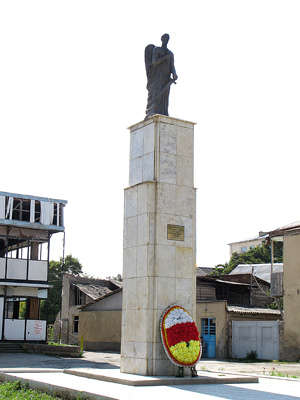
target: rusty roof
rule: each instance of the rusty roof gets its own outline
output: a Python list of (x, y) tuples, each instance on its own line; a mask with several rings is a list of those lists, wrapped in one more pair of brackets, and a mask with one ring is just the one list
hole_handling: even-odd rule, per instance
[(299, 232), (300, 234), (300, 221), (296, 221), (296, 222), (291, 223), (282, 227), (276, 229), (272, 231), (268, 232), (268, 236), (271, 237), (281, 236), (285, 233), (294, 232)]
[(112, 292), (110, 289), (104, 286), (95, 284), (89, 284), (75, 283), (71, 283), (75, 286), (81, 291), (94, 300), (102, 296), (111, 292)]

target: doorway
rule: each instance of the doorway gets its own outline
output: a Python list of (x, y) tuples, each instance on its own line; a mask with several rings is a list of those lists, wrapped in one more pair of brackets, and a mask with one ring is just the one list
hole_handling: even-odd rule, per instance
[(207, 358), (215, 358), (216, 352), (216, 319), (214, 318), (202, 318), (201, 321), (201, 328), (202, 336), (204, 341), (203, 352), (202, 357)]

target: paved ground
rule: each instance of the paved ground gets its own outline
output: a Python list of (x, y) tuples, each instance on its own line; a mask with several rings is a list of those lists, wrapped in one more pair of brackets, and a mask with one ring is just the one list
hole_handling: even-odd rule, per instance
[[(85, 352), (83, 358), (65, 358), (33, 354), (18, 353), (13, 355), (4, 353), (0, 353), (0, 372), (7, 368), (11, 369), (30, 368), (34, 366), (38, 369), (60, 369), (83, 368), (95, 368), (106, 369), (120, 367), (120, 353), (98, 352)], [(270, 362), (266, 363), (260, 362), (254, 363), (236, 362), (201, 359), (197, 366), (197, 370), (211, 370), (223, 372), (248, 373), (269, 376), (270, 374), (277, 375), (281, 374), (300, 377), (300, 363), (288, 363)]]
[(203, 359), (199, 362), (197, 370), (204, 369), (222, 371), (230, 372), (247, 373), (268, 376), (272, 375), (275, 376), (287, 375), (291, 377), (296, 376), (300, 378), (300, 363), (264, 362), (249, 363), (241, 362), (219, 361)]
[(165, 399), (183, 399), (219, 400), (223, 399), (230, 400), (244, 399), (251, 400), (291, 400), (300, 398), (300, 380), (269, 377), (269, 373), (275, 370), (276, 374), (281, 373), (300, 376), (300, 364), (274, 363), (239, 363), (233, 362), (200, 360), (197, 370), (205, 370), (234, 373), (266, 374), (259, 379), (259, 383), (240, 384), (197, 385), (142, 387), (133, 387), (63, 374), (61, 369), (88, 368), (108, 369), (118, 367), (120, 356), (116, 353), (102, 353), (86, 352), (84, 358), (80, 359), (61, 358), (49, 356), (26, 354), (8, 354), (0, 353), (0, 371), (15, 377), (29, 381), (31, 387), (63, 387), (68, 391), (77, 390), (85, 392), (93, 399), (152, 399), (156, 396), (156, 400)]

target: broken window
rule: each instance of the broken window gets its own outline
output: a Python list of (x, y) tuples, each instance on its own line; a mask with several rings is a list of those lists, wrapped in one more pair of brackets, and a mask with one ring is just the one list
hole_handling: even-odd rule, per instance
[(85, 303), (86, 297), (84, 293), (76, 286), (74, 286), (74, 294), (75, 302), (75, 306), (80, 305), (84, 305)]
[(79, 331), (79, 316), (74, 316), (73, 325), (73, 333), (78, 333)]
[(41, 201), (32, 199), (28, 199), (20, 198), (9, 196), (0, 196), (0, 219), (4, 219), (15, 220), (33, 223), (40, 223), (44, 225), (50, 225), (63, 226), (63, 203), (55, 203), (52, 201)]

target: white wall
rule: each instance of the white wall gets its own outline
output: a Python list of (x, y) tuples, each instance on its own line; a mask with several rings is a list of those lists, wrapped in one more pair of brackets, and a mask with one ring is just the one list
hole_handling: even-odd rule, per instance
[(93, 304), (87, 307), (82, 310), (83, 312), (88, 311), (121, 311), (122, 309), (122, 291), (121, 291), (117, 293), (101, 300), (96, 302)]
[(46, 338), (46, 321), (38, 320), (27, 320), (26, 331), (26, 340), (45, 340)]
[(7, 279), (15, 279), (26, 280), (27, 264), (27, 260), (19, 259), (8, 258), (7, 261)]
[(46, 281), (47, 279), (47, 270), (48, 266), (47, 261), (44, 261), (30, 260), (29, 265), (29, 271), (28, 278), (29, 280), (33, 280)]
[(4, 338), (7, 340), (24, 340), (25, 320), (11, 319), (6, 319), (5, 321), (4, 334)]
[(26, 287), (22, 287), (18, 286), (20, 287), (7, 287), (7, 296), (26, 297), (28, 296), (33, 297), (37, 297), (38, 295), (38, 288)]
[[(7, 279), (26, 280), (27, 268), (27, 259), (20, 259), (8, 258), (7, 263), (8, 268), (7, 275)], [(28, 279), (35, 281), (47, 281), (47, 272), (48, 266), (47, 261), (29, 260), (29, 266)], [(5, 259), (0, 257), (0, 278), (4, 280), (5, 266)]]

